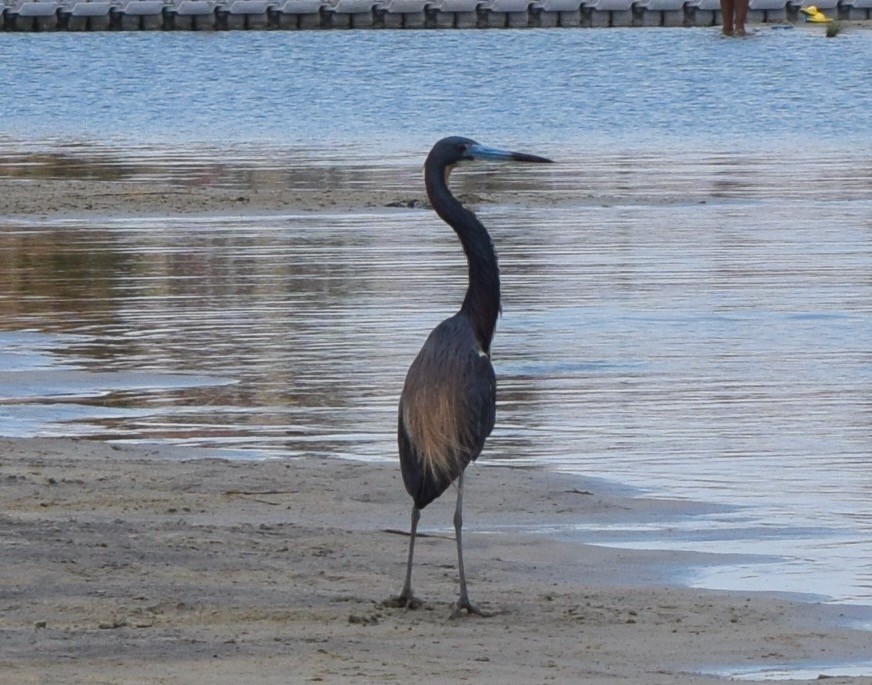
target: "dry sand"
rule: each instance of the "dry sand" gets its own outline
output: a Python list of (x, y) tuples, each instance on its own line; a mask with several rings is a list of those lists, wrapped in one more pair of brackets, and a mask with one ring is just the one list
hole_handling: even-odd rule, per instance
[[(829, 607), (752, 594), (711, 592), (671, 587), (656, 581), (666, 564), (687, 561), (679, 555), (624, 551), (558, 541), (524, 531), (533, 520), (547, 524), (664, 516), (676, 503), (618, 497), (552, 472), (475, 466), (467, 488), (467, 555), (472, 597), (495, 616), (448, 619), (456, 585), (453, 542), (449, 531), (452, 495), (425, 511), (424, 522), (438, 533), (420, 540), (414, 587), (426, 604), (419, 610), (386, 609), (380, 602), (400, 589), (408, 538), (389, 530), (406, 527), (409, 505), (396, 466), (313, 460), (250, 462), (215, 460), (206, 453), (139, 449), (68, 439), (0, 439), (0, 501), (3, 560), (0, 578), (0, 683), (121, 683), (466, 682), (511, 684), (554, 682), (675, 684), (719, 682), (693, 672), (724, 666), (851, 660), (870, 655), (870, 634), (838, 626), (838, 612)], [(832, 683), (870, 683), (870, 678), (833, 678)]]

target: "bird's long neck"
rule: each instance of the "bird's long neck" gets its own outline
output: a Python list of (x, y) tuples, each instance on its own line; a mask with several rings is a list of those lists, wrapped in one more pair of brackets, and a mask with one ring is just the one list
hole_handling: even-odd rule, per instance
[(460, 312), (468, 317), (483, 351), (489, 354), (491, 343), (500, 309), (500, 284), (498, 262), (489, 234), (474, 213), (465, 208), (451, 193), (447, 184), (447, 174), (444, 168), (427, 163), (425, 167), (425, 184), (430, 202), (437, 214), (454, 229), (460, 240), (467, 258), (469, 282), (468, 287)]

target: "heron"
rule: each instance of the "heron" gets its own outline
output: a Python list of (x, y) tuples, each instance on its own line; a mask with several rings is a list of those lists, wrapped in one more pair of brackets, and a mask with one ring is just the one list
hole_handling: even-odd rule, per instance
[(411, 580), (416, 533), (422, 510), (456, 481), (457, 495), (454, 520), (460, 590), (451, 615), (484, 614), (469, 599), (464, 569), (461, 532), (464, 470), (479, 456), (495, 424), (496, 404), (496, 377), (490, 358), (491, 344), (501, 306), (498, 261), (490, 236), (475, 214), (460, 203), (449, 190), (448, 179), (455, 166), (464, 162), (483, 160), (548, 163), (552, 160), (534, 155), (486, 147), (468, 138), (449, 137), (436, 142), (424, 164), (425, 187), (432, 209), (457, 233), (467, 260), (468, 286), (459, 311), (434, 328), (408, 370), (399, 402), (398, 415), (398, 449), (404, 485), (413, 501), (406, 575), (400, 595), (387, 601), (391, 607), (417, 608), (422, 602), (413, 595)]

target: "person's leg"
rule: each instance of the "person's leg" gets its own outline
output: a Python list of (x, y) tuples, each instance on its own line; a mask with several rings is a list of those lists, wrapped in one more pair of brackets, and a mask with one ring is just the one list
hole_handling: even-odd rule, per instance
[(735, 35), (742, 36), (746, 35), (745, 24), (748, 8), (749, 0), (734, 0), (735, 6), (734, 29)]
[(722, 29), (723, 35), (728, 36), (733, 35), (734, 27), (734, 9), (736, 0), (720, 0), (721, 13), (722, 17)]

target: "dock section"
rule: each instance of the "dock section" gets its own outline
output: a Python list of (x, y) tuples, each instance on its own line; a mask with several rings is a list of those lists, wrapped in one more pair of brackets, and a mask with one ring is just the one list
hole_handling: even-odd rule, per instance
[[(385, 29), (598, 27), (714, 26), (720, 24), (719, 0), (92, 0), (0, 0), (0, 30), (29, 32), (42, 31), (224, 30), (266, 30)], [(750, 0), (749, 23), (781, 23), (802, 21), (800, 9), (805, 3), (796, 0)], [(815, 5), (835, 20), (872, 20), (872, 0), (816, 0)]]

